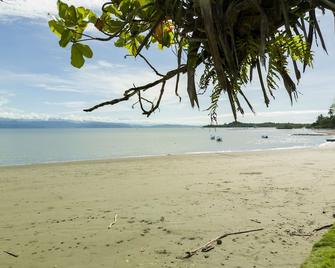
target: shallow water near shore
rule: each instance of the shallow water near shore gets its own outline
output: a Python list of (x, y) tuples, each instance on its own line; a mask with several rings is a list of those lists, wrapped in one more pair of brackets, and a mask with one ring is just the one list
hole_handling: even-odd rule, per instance
[[(306, 129), (284, 130), (269, 128), (206, 129), (193, 127), (195, 128), (166, 128), (92, 129), (0, 129), (0, 165), (14, 165), (85, 160), (105, 159), (162, 155), (174, 155), (196, 153), (248, 151), (274, 149), (312, 147), (324, 143), (327, 136), (295, 136), (291, 134), (311, 133), (315, 132)], [(211, 136), (222, 137), (222, 143), (210, 139)], [(263, 140), (263, 134), (269, 137)]]

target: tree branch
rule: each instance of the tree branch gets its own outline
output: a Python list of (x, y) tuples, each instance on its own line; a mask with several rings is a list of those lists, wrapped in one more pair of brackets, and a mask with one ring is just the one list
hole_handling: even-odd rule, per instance
[(153, 66), (146, 58), (147, 57), (145, 57), (140, 53), (138, 53), (138, 57), (139, 55), (148, 65), (156, 74), (158, 76), (164, 77), (164, 75), (163, 75), (156, 70)]
[(164, 93), (165, 83), (176, 75), (181, 73), (185, 73), (187, 70), (187, 65), (183, 65), (178, 68), (170, 71), (168, 72), (161, 78), (145, 85), (137, 87), (135, 86), (129, 89), (124, 92), (124, 97), (115, 99), (109, 101), (103, 102), (92, 107), (87, 109), (84, 109), (85, 112), (91, 112), (97, 109), (107, 105), (114, 105), (120, 102), (126, 101), (136, 94), (137, 94), (142, 91), (145, 91), (159, 84), (162, 84), (162, 86), (159, 98), (155, 106), (153, 106), (151, 110), (147, 111), (143, 109), (141, 109), (145, 112), (143, 113), (149, 116), (153, 111), (157, 109), (161, 100), (163, 93)]
[(110, 101), (103, 102), (92, 107), (87, 109), (85, 109), (82, 111), (88, 112), (92, 112), (92, 111), (104, 106), (109, 105), (114, 105), (120, 102), (126, 101), (130, 99), (129, 98), (133, 95), (134, 95), (133, 93), (132, 95), (128, 95), (121, 98), (115, 99), (114, 99)]

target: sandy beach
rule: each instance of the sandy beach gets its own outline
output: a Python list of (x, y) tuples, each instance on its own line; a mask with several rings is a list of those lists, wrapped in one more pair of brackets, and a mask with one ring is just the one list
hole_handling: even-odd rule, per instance
[[(306, 236), (315, 228), (334, 222), (335, 204), (335, 147), (325, 146), (321, 148), (256, 152), (155, 157), (21, 166), (0, 168), (0, 267), (44, 268), (127, 267), (298, 267), (309, 254), (313, 243), (319, 239), (324, 231), (315, 232), (310, 236)], [(212, 250), (205, 253), (201, 252), (189, 259), (180, 259), (186, 252), (222, 234), (264, 227), (263, 231), (226, 237)], [(3, 251), (19, 255), (14, 257)]]

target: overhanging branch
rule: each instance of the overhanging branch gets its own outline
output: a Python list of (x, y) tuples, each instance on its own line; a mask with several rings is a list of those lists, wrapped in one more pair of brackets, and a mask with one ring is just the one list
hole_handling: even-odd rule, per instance
[(148, 116), (159, 107), (160, 102), (163, 94), (164, 92), (166, 82), (171, 79), (178, 74), (184, 73), (188, 70), (186, 65), (181, 65), (179, 68), (172, 70), (168, 72), (161, 78), (145, 85), (137, 87), (135, 86), (125, 91), (123, 97), (104, 102), (103, 102), (92, 107), (87, 109), (84, 109), (85, 112), (91, 112), (95, 110), (104, 106), (110, 105), (114, 105), (121, 102), (126, 101), (127, 101), (136, 94), (139, 94), (139, 103), (142, 99), (140, 93), (152, 88), (157, 85), (162, 84), (162, 85), (158, 101), (154, 106), (153, 104), (151, 109), (147, 111), (144, 109), (142, 109), (143, 113)]

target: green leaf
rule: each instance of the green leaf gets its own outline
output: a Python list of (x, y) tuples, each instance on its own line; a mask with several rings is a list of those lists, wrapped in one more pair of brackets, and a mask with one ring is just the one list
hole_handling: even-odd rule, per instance
[(73, 35), (71, 30), (67, 29), (62, 33), (61, 37), (61, 41), (60, 39), (59, 44), (62, 47), (66, 47), (67, 45), (70, 41)]
[(138, 1), (142, 7), (143, 6), (147, 5), (154, 2), (151, 0), (138, 0)]
[(59, 16), (64, 19), (65, 19), (67, 8), (68, 10), (68, 5), (65, 3), (59, 0), (57, 2)]
[(106, 9), (106, 10), (108, 13), (112, 13), (114, 15), (119, 18), (121, 18), (123, 14), (122, 13), (114, 4), (110, 4), (112, 5), (108, 5)]
[(55, 20), (50, 20), (48, 23), (50, 29), (54, 34), (60, 38), (61, 38), (62, 34), (64, 31), (64, 27)]
[(78, 19), (81, 20), (85, 19), (89, 14), (90, 11), (87, 9), (83, 7), (79, 7), (75, 10), (77, 11)]
[(94, 25), (96, 23), (97, 19), (96, 15), (91, 11), (90, 11), (88, 15), (88, 18), (89, 22), (93, 23)]
[(117, 47), (124, 47), (126, 44), (126, 40), (120, 37), (119, 39), (114, 42), (114, 45)]
[(77, 23), (77, 15), (76, 8), (73, 6), (71, 6), (67, 9), (66, 13), (66, 17), (65, 22), (67, 26), (72, 27), (76, 25)]
[(93, 57), (93, 53), (90, 47), (86, 45), (84, 45), (80, 43), (76, 43), (72, 45), (71, 52), (71, 63), (74, 67), (79, 68), (80, 68), (84, 65), (85, 61), (85, 59), (84, 57), (88, 58), (92, 58)]
[(112, 20), (108, 21), (109, 32), (113, 33), (116, 32), (120, 31), (123, 26), (124, 26), (124, 22), (116, 20)]
[(80, 44), (78, 43), (76, 43), (72, 45), (71, 52), (71, 63), (74, 67), (79, 68), (80, 68), (84, 65), (85, 61), (84, 57), (80, 49), (79, 48)]
[(87, 26), (87, 23), (80, 25), (75, 27), (75, 32), (73, 32), (73, 36), (72, 38), (74, 41), (75, 42), (81, 39), (82, 37), (82, 35), (85, 30)]
[(78, 43), (77, 46), (78, 44), (78, 49), (81, 51), (82, 55), (86, 57), (87, 58), (92, 58), (93, 56), (93, 52), (89, 46), (87, 45), (82, 44)]
[(135, 2), (128, 0), (123, 0), (122, 2), (121, 0), (119, 7), (118, 7), (119, 9), (122, 13), (124, 15), (128, 14), (131, 10), (133, 6), (136, 2)]

